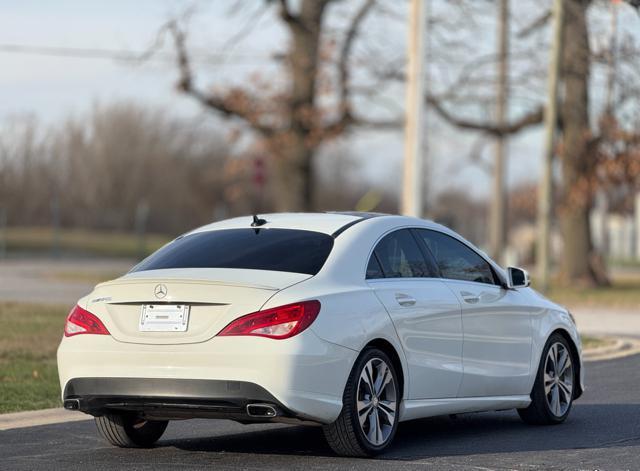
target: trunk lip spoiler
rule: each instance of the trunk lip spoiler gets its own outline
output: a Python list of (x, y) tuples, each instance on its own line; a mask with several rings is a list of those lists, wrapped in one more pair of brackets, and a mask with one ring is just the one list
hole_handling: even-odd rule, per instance
[(154, 278), (145, 278), (141, 277), (133, 278), (128, 278), (124, 277), (100, 283), (95, 287), (98, 288), (107, 287), (119, 285), (138, 284), (142, 282), (150, 284), (168, 282), (183, 284), (202, 284), (222, 286), (228, 286), (258, 289), (270, 291), (278, 291), (282, 289), (278, 287), (266, 285), (258, 284), (229, 281), (213, 280), (189, 278), (170, 277)]
[(143, 301), (104, 301), (104, 304), (113, 305), (139, 306), (152, 304), (157, 305), (172, 305), (177, 304), (181, 305), (183, 304), (191, 306), (228, 306), (233, 303), (198, 302), (179, 300), (171, 300), (154, 300), (153, 302)]

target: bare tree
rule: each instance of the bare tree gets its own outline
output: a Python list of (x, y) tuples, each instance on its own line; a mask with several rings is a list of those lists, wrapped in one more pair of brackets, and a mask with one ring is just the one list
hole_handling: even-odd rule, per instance
[[(596, 181), (595, 174), (602, 174), (599, 157), (604, 136), (592, 127), (590, 121), (591, 102), (589, 94), (589, 83), (593, 55), (590, 49), (587, 14), (588, 8), (592, 5), (592, 0), (564, 0), (565, 9), (564, 22), (564, 34), (561, 71), (562, 77), (562, 99), (559, 118), (561, 137), (558, 149), (562, 169), (560, 202), (558, 214), (564, 245), (561, 257), (561, 275), (564, 280), (587, 285), (600, 285), (609, 283), (601, 256), (594, 253), (589, 218)], [(501, 136), (514, 134), (527, 127), (541, 122), (543, 115), (542, 107), (537, 106), (511, 124), (501, 125), (497, 122), (486, 121), (463, 118), (449, 111), (445, 103), (446, 98), (429, 97), (428, 102), (446, 121), (460, 128), (478, 131), (488, 135)], [(550, 16), (545, 13), (524, 29), (523, 33), (528, 34), (546, 24)], [(628, 151), (625, 156), (636, 155)]]
[(589, 216), (592, 205), (591, 193), (580, 187), (585, 175), (589, 174), (594, 163), (593, 158), (594, 153), (588, 148), (591, 131), (589, 120), (589, 99), (590, 53), (586, 14), (590, 1), (580, 0), (565, 0), (564, 31), (562, 64), (563, 98), (560, 108), (560, 117), (562, 124), (561, 159), (562, 167), (562, 186), (564, 190), (560, 215), (560, 221), (564, 244), (561, 266), (562, 276), (568, 281), (595, 284), (599, 278), (593, 262), (592, 246)]
[[(147, 208), (146, 231), (174, 235), (218, 217), (246, 214), (251, 208), (254, 148), (246, 149), (229, 144), (211, 123), (194, 123), (192, 119), (171, 117), (164, 109), (150, 108), (126, 102), (118, 102), (106, 105), (96, 105), (90, 112), (50, 127), (40, 126), (34, 118), (8, 119), (0, 125), (0, 212), (6, 211), (11, 226), (51, 226), (56, 218), (61, 228), (85, 228), (123, 232), (133, 231), (139, 208)], [(320, 209), (351, 209), (367, 189), (364, 183), (356, 183), (349, 177), (353, 163), (342, 145), (324, 150), (322, 165), (317, 169), (318, 187), (316, 195)], [(262, 209), (272, 210), (267, 200)], [(396, 199), (388, 198), (395, 206)]]
[(220, 92), (198, 89), (194, 82), (194, 73), (187, 45), (187, 32), (181, 21), (173, 20), (167, 26), (173, 37), (180, 70), (179, 89), (195, 99), (208, 109), (225, 117), (240, 119), (261, 137), (274, 160), (273, 171), (274, 177), (275, 205), (277, 210), (311, 210), (314, 206), (314, 186), (313, 169), (314, 159), (322, 144), (345, 133), (352, 126), (398, 126), (399, 122), (373, 122), (356, 115), (352, 100), (350, 55), (362, 24), (375, 5), (375, 0), (364, 0), (356, 10), (344, 33), (334, 65), (338, 75), (334, 98), (337, 104), (330, 112), (320, 99), (320, 72), (330, 54), (324, 41), (325, 16), (332, 0), (302, 0), (297, 11), (285, 0), (266, 2), (276, 5), (278, 16), (289, 36), (289, 47), (285, 56), (287, 87), (281, 94), (273, 96), (258, 96), (246, 88), (236, 87)]
[[(319, 98), (322, 70), (328, 63), (326, 12), (337, 3), (329, 0), (301, 0), (296, 11), (288, 1), (266, 2), (276, 8), (290, 41), (285, 55), (287, 88), (278, 95), (265, 96), (252, 93), (248, 87), (234, 87), (221, 92), (196, 87), (187, 41), (187, 29), (179, 20), (168, 23), (177, 53), (180, 73), (179, 88), (211, 110), (228, 118), (238, 118), (261, 137), (275, 160), (276, 210), (301, 210), (314, 207), (313, 163), (319, 149), (323, 144), (357, 126), (389, 127), (401, 124), (397, 119), (372, 122), (357, 115), (353, 94), (363, 90), (352, 83), (353, 65), (350, 60), (353, 45), (367, 16), (379, 6), (372, 0), (363, 0), (353, 14), (344, 32), (333, 64), (338, 76), (334, 98), (335, 106), (330, 112)], [(564, 0), (566, 5), (565, 32), (562, 73), (564, 94), (559, 119), (561, 142), (557, 152), (561, 159), (563, 189), (559, 214), (565, 245), (571, 249), (563, 251), (562, 270), (566, 278), (592, 284), (607, 282), (600, 264), (595, 263), (588, 219), (591, 202), (590, 183), (598, 169), (600, 140), (589, 120), (590, 104), (588, 84), (593, 54), (590, 50), (586, 13), (592, 2), (588, 0)], [(432, 87), (432, 93), (425, 98), (427, 104), (441, 119), (460, 129), (478, 132), (490, 138), (503, 138), (540, 124), (544, 118), (541, 93), (529, 93), (537, 85), (531, 81), (544, 82), (544, 37), (542, 42), (513, 46), (510, 58), (509, 81), (512, 97), (528, 93), (524, 107), (523, 100), (511, 107), (515, 112), (496, 117), (487, 116), (482, 110), (495, 103), (491, 93), (485, 93), (488, 85), (495, 89), (496, 77), (478, 74), (490, 66), (495, 70), (496, 55), (481, 56), (466, 62), (452, 80), (450, 70), (441, 72), (449, 77), (445, 86)], [(450, 52), (461, 46), (458, 29), (451, 27), (455, 11), (462, 20), (458, 26), (474, 22), (483, 7), (477, 2), (461, 0), (451, 3), (447, 16), (433, 21), (444, 24), (432, 34), (440, 34), (442, 62), (450, 66)], [(368, 72), (380, 83), (404, 80), (404, 57), (368, 64)], [(516, 36), (525, 37), (538, 34), (548, 22), (549, 14), (543, 10), (528, 24), (515, 24)], [(519, 14), (523, 7), (518, 3)]]
[(47, 128), (32, 120), (10, 120), (0, 130), (0, 206), (6, 207), (10, 225), (50, 226), (56, 218), (63, 226), (125, 231), (132, 230), (136, 208), (143, 203), (151, 207), (148, 229), (170, 233), (176, 233), (211, 220), (214, 204), (226, 204), (233, 209), (234, 201), (224, 194), (240, 179), (247, 178), (242, 169), (233, 176), (228, 171), (234, 161), (227, 157), (232, 153), (220, 135), (208, 129), (194, 127), (190, 122), (168, 117), (162, 111), (124, 103), (116, 103), (108, 106), (97, 106), (86, 115)]

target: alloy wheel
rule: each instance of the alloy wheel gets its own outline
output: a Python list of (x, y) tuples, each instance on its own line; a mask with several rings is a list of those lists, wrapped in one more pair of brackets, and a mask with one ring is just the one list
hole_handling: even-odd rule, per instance
[(392, 372), (387, 364), (381, 358), (373, 358), (365, 364), (360, 375), (357, 392), (357, 410), (360, 426), (366, 439), (375, 446), (379, 446), (385, 443), (392, 432), (396, 418), (397, 400), (396, 387)]
[(571, 359), (571, 355), (566, 346), (559, 342), (552, 344), (548, 351), (544, 369), (544, 389), (547, 403), (552, 414), (557, 417), (562, 417), (570, 407), (573, 396), (573, 367)]

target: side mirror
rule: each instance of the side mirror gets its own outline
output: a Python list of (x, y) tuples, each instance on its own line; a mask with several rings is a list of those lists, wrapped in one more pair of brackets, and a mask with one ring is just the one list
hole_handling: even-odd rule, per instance
[(507, 267), (508, 284), (508, 288), (512, 289), (515, 288), (522, 288), (530, 286), (530, 282), (529, 275), (527, 271), (523, 269), (515, 267)]

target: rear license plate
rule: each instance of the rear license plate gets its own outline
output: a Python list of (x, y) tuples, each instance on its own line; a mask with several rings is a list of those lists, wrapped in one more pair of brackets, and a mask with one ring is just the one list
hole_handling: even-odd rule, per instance
[(187, 330), (189, 317), (189, 306), (185, 305), (155, 304), (143, 304), (142, 309), (139, 326), (139, 330), (143, 332), (183, 332)]

